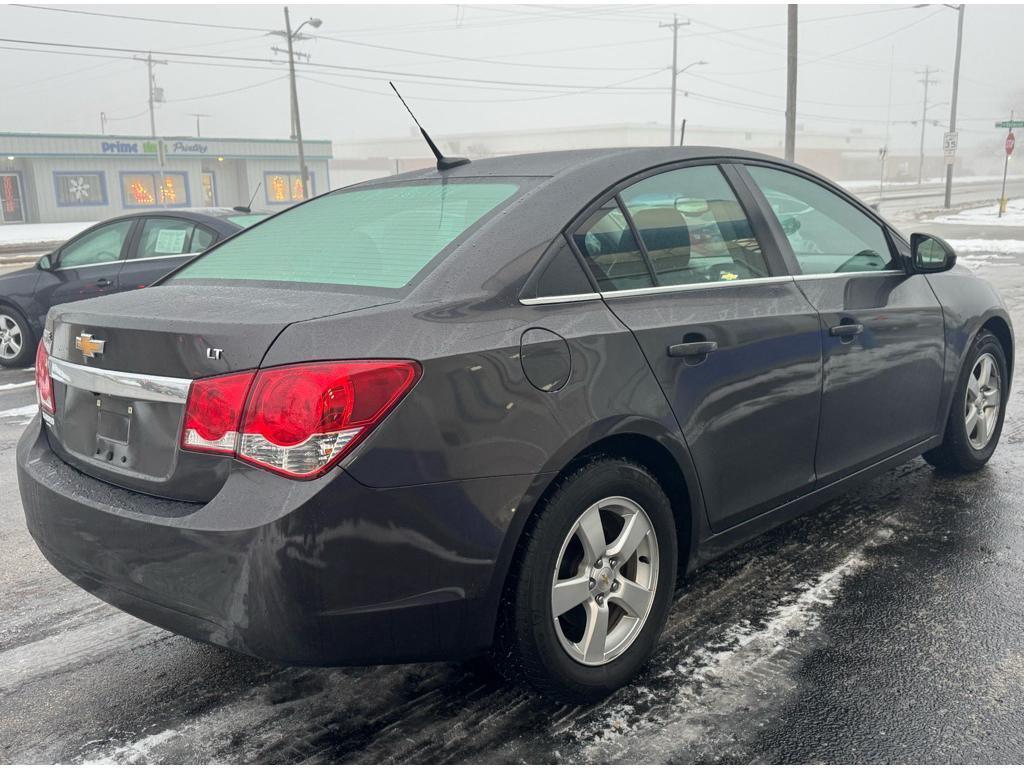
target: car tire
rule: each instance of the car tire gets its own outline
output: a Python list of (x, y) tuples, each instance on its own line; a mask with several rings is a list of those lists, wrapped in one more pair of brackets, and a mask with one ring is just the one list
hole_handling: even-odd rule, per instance
[[(560, 479), (529, 525), (516, 556), (503, 602), (492, 660), (506, 679), (526, 682), (551, 698), (571, 704), (599, 700), (629, 681), (649, 659), (671, 606), (677, 574), (677, 531), (670, 501), (656, 479), (644, 467), (627, 459), (603, 457), (589, 460)], [(600, 626), (607, 621), (604, 644), (599, 644)]]
[(1005, 352), (996, 336), (984, 329), (975, 338), (961, 371), (954, 392), (942, 444), (924, 454), (925, 460), (934, 467), (949, 472), (965, 473), (977, 471), (985, 465), (997, 446), (1003, 424), (1009, 379)]
[(34, 335), (28, 323), (22, 314), (12, 307), (0, 304), (0, 366), (10, 368), (23, 368), (32, 364), (36, 351), (36, 343)]

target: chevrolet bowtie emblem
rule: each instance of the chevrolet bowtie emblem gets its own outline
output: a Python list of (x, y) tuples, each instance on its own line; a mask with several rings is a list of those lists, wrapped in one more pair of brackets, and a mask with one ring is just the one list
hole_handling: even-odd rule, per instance
[(75, 347), (82, 352), (83, 356), (87, 358), (92, 358), (97, 354), (102, 354), (105, 346), (105, 341), (92, 338), (92, 334), (86, 333), (78, 335), (75, 339)]

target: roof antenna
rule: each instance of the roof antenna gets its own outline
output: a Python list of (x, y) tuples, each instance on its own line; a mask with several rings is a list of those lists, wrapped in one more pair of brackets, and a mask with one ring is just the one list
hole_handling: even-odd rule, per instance
[(415, 116), (395, 86), (393, 82), (389, 81), (389, 84), (396, 94), (401, 102), (412, 118), (432, 152), (437, 159), (437, 170), (444, 171), (462, 165), (470, 163), (469, 158), (459, 157), (445, 157), (438, 148), (424, 128), (420, 124)]

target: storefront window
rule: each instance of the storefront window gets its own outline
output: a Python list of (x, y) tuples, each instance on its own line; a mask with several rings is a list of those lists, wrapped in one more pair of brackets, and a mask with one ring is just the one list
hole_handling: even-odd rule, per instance
[[(303, 201), (307, 197), (303, 193), (302, 181), (299, 173), (280, 173), (265, 173), (266, 200), (267, 204), (287, 204)], [(311, 172), (309, 178), (310, 196), (315, 195), (315, 180)]]
[(181, 207), (189, 205), (189, 198), (186, 174), (177, 172), (155, 173), (125, 173), (121, 175), (122, 197), (125, 208), (154, 207)]
[(201, 176), (203, 199), (203, 205), (207, 207), (212, 207), (216, 206), (216, 188), (214, 176), (213, 172), (203, 172)]
[(53, 172), (57, 206), (62, 207), (87, 206), (108, 205), (105, 175), (101, 172)]

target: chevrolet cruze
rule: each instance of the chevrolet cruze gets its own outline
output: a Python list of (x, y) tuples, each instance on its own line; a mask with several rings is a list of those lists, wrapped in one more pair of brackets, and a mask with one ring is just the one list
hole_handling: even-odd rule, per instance
[(729, 548), (915, 455), (949, 472), (977, 471), (990, 458), (999, 439), (1015, 355), (1009, 316), (993, 287), (958, 266), (947, 243), (925, 234), (906, 239), (858, 200), (806, 169), (758, 155), (707, 147), (558, 152), (453, 164), (336, 190), (278, 214), (222, 242), (147, 289), (52, 308), (35, 358), (39, 411), (17, 448), (19, 479), (29, 530), (52, 565), (80, 586), (134, 615), (181, 634), (272, 660), (306, 666), (468, 658), (487, 653), (508, 674), (565, 701), (598, 698), (629, 680), (652, 653), (679, 579)]

